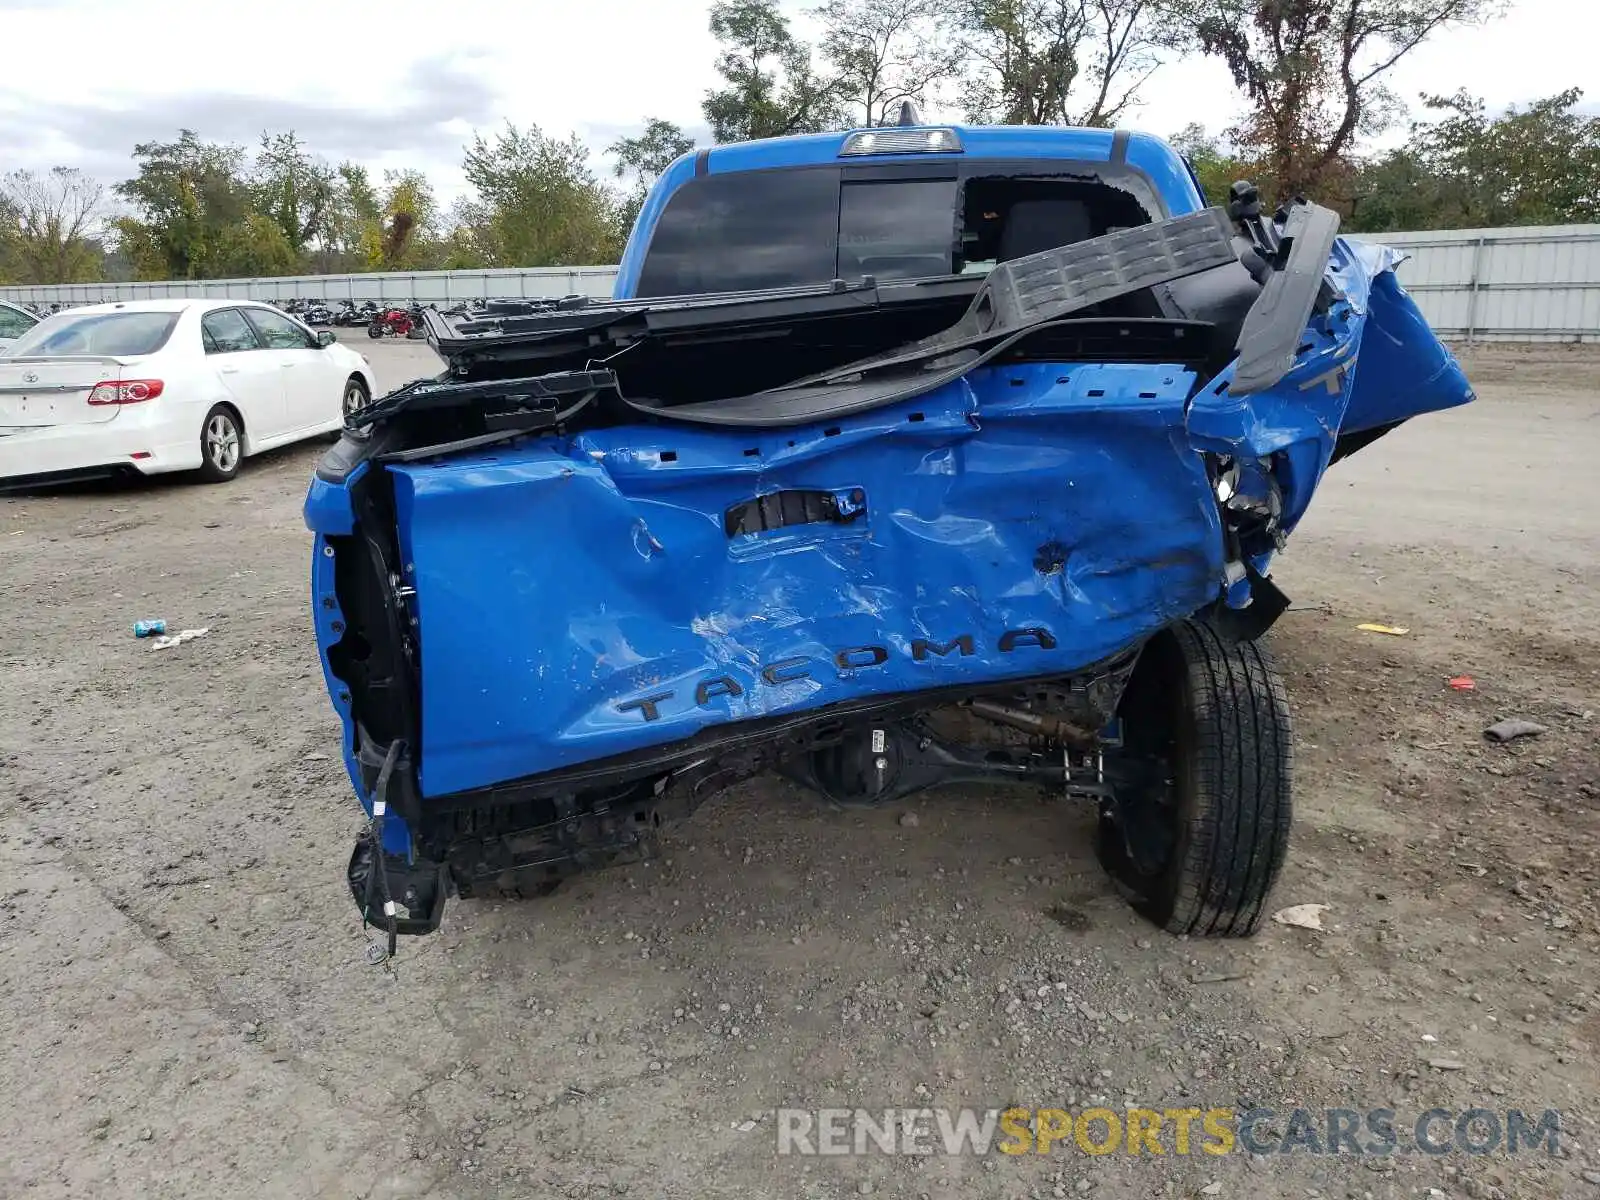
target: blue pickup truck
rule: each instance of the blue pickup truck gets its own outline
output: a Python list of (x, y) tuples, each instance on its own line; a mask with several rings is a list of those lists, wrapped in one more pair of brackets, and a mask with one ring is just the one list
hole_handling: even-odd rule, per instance
[(1329, 465), (1416, 415), (1469, 401), (1468, 381), (1395, 279), (1393, 251), (1339, 237), (1337, 214), (1302, 200), (1268, 212), (1248, 184), (1209, 208), (1184, 160), (1159, 138), (1107, 130), (911, 124), (701, 149), (675, 162), (653, 188), (629, 240), (612, 301), (503, 302), (470, 316), (425, 315), (427, 337), (449, 368), (370, 402), (320, 463), (304, 509), (314, 540), (312, 599), (318, 644), (353, 786), (371, 818), (349, 861), (348, 883), (364, 917), (394, 937), (436, 929), (447, 896), (547, 889), (573, 873), (648, 855), (661, 824), (760, 772), (781, 772), (835, 805), (887, 806), (949, 781), (1001, 781), (1095, 808), (1098, 854), (1118, 888), (1151, 921), (1177, 933), (1239, 937), (1255, 930), (1286, 851), (1291, 809), (1291, 730), (1283, 687), (1258, 639), (1287, 605), (1270, 572)]

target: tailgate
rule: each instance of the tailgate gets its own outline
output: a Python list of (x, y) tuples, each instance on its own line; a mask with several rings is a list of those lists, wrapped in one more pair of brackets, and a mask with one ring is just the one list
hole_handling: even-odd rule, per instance
[(1221, 574), (1221, 534), (1203, 465), (1183, 441), (1184, 407), (1194, 376), (1178, 367), (1029, 365), (984, 371), (908, 403), (813, 426), (761, 432), (624, 426), (389, 469), (421, 663), (421, 791), (431, 797), (677, 741), (710, 726), (933, 688), (1065, 673), (1114, 654), (1215, 596)]
[(116, 404), (91, 405), (86, 402), (96, 383), (122, 379), (124, 368), (138, 360), (103, 356), (0, 359), (0, 429), (100, 423), (115, 418), (118, 408)]

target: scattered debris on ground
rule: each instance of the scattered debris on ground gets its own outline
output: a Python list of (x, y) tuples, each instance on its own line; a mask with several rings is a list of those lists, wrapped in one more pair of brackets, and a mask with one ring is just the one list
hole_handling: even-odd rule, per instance
[(1495, 742), (1503, 743), (1526, 737), (1536, 737), (1548, 732), (1547, 727), (1529, 720), (1518, 718), (1503, 719), (1484, 731), (1486, 737)]

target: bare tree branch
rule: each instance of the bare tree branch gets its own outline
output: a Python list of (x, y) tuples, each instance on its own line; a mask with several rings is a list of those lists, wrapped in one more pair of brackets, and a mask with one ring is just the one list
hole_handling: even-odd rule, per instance
[(1401, 60), (1434, 33), (1448, 25), (1479, 21), (1496, 12), (1504, 0), (1178, 0), (1184, 23), (1203, 50), (1225, 60), (1237, 84), (1256, 108), (1254, 114), (1229, 133), (1249, 158), (1259, 156), (1273, 177), (1265, 182), (1281, 196), (1320, 190), (1336, 190), (1351, 174), (1350, 156), (1358, 136), (1390, 120), (1392, 105), (1379, 81)]
[(102, 253), (95, 239), (103, 232), (105, 187), (73, 168), (57, 167), (42, 174), (17, 170), (0, 178), (0, 209), (8, 212), (10, 228), (4, 235), (22, 283), (56, 283), (99, 278)]

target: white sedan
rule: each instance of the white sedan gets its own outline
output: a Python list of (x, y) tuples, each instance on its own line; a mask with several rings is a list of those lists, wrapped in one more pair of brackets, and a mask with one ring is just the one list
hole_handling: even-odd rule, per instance
[(16, 305), (0, 300), (0, 354), (4, 354), (10, 345), (39, 322), (39, 318), (32, 313)]
[(223, 482), (237, 474), (242, 457), (341, 428), (346, 414), (370, 402), (375, 383), (366, 357), (268, 306), (245, 301), (174, 299), (111, 303), (76, 308), (45, 319), (15, 341), (0, 360), (0, 488), (28, 487), (83, 477), (196, 470), (206, 481)]

